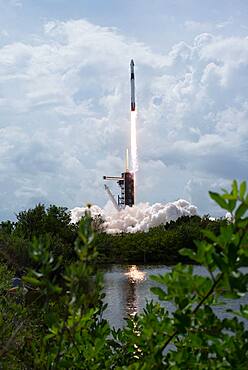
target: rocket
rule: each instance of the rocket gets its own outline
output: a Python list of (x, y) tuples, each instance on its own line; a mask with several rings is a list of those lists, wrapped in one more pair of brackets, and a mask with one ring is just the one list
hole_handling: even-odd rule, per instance
[(135, 85), (134, 68), (134, 63), (133, 58), (130, 63), (130, 70), (131, 76), (130, 80), (131, 84), (131, 111), (135, 111)]
[[(103, 180), (112, 180), (116, 181), (119, 186), (121, 190), (120, 194), (118, 196), (117, 202), (111, 191), (107, 185), (105, 185), (105, 189), (109, 196), (115, 208), (119, 211), (127, 206), (132, 207), (135, 202), (135, 176), (134, 172), (129, 172), (128, 149), (126, 155), (126, 165), (125, 172), (122, 172), (120, 176), (103, 176)], [(130, 80), (131, 84), (131, 112), (135, 112), (136, 108), (135, 105), (135, 87), (134, 66), (134, 62), (135, 61), (131, 60), (130, 65), (130, 72), (131, 76)], [(135, 154), (135, 158), (136, 156), (136, 114), (131, 114), (131, 151), (133, 147)]]

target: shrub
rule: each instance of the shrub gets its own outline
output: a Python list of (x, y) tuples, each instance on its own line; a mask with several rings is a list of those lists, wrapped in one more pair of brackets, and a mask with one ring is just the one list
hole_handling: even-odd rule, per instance
[[(232, 214), (232, 222), (224, 223), (216, 233), (209, 229), (204, 229), (204, 238), (196, 243), (196, 249), (181, 249), (181, 255), (203, 266), (208, 271), (208, 275), (202, 276), (195, 274), (192, 265), (179, 264), (173, 267), (169, 273), (151, 277), (159, 286), (151, 288), (161, 301), (174, 303), (174, 311), (170, 313), (158, 303), (148, 302), (143, 313), (128, 319), (125, 328), (111, 331), (108, 324), (102, 317), (104, 306), (102, 302), (102, 276), (97, 272), (95, 238), (90, 216), (86, 215), (79, 227), (79, 235), (75, 246), (76, 260), (67, 265), (62, 273), (59, 267), (63, 259), (52, 256), (50, 245), (36, 240), (32, 246), (32, 257), (39, 267), (30, 271), (24, 280), (35, 289), (37, 297), (29, 303), (16, 304), (13, 300), (5, 300), (1, 307), (0, 326), (0, 333), (5, 340), (1, 342), (0, 354), (3, 368), (24, 369), (119, 369), (139, 370), (172, 369), (247, 369), (248, 347), (248, 332), (244, 322), (237, 319), (238, 314), (243, 320), (248, 320), (248, 305), (241, 305), (237, 312), (232, 312), (232, 317), (222, 319), (216, 316), (212, 306), (221, 303), (223, 297), (237, 299), (247, 293), (248, 275), (243, 268), (248, 266), (248, 198), (245, 181), (239, 185), (234, 180), (230, 194), (226, 191), (222, 194), (210, 193), (211, 197), (224, 209)], [(173, 230), (172, 224), (167, 230)]]

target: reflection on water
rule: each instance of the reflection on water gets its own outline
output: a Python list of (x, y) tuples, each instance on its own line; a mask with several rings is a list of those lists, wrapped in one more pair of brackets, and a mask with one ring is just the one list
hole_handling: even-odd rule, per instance
[[(155, 284), (149, 279), (149, 275), (152, 274), (161, 273), (161, 267), (155, 266), (140, 266), (134, 265), (128, 266), (112, 265), (104, 274), (104, 289), (106, 296), (105, 301), (108, 305), (104, 315), (105, 318), (109, 320), (110, 324), (116, 328), (121, 327), (125, 324), (125, 318), (136, 313), (140, 313), (146, 304), (146, 300), (150, 300), (154, 298), (154, 296), (150, 291), (150, 287)], [(164, 266), (163, 265), (162, 270), (164, 273), (170, 269)]]
[(146, 274), (146, 272), (142, 271), (140, 271), (136, 265), (132, 265), (129, 269), (125, 274), (131, 282), (135, 283), (140, 282), (144, 280), (145, 280)]
[(125, 302), (125, 311), (126, 315), (124, 316), (132, 315), (130, 316), (134, 315), (139, 312), (138, 311), (138, 303), (137, 288), (137, 284), (139, 284), (143, 281), (144, 281), (146, 277), (146, 273), (139, 270), (137, 266), (135, 265), (131, 265), (128, 270), (124, 275), (127, 277), (124, 288), (124, 294), (126, 295)]
[[(149, 275), (153, 274), (156, 275), (166, 273), (170, 271), (170, 267), (166, 266), (154, 266), (150, 265), (142, 266), (138, 266), (134, 265), (130, 266), (123, 266), (113, 265), (108, 271), (104, 273), (105, 288), (104, 288), (106, 296), (105, 301), (108, 305), (103, 317), (109, 320), (111, 326), (118, 328), (123, 326), (125, 323), (124, 318), (130, 315), (141, 312), (146, 305), (146, 301), (157, 300), (157, 297), (151, 293), (150, 288), (158, 283), (149, 280)], [(248, 295), (246, 295), (238, 301), (225, 299), (226, 308), (237, 310), (240, 304), (248, 304)], [(229, 314), (223, 311), (223, 306), (215, 306), (214, 311), (220, 318), (228, 317)], [(208, 272), (200, 266), (195, 266), (194, 269), (195, 273), (204, 276), (208, 275)], [(166, 306), (167, 309), (170, 313), (173, 309), (173, 305), (169, 302), (161, 302), (161, 304)]]

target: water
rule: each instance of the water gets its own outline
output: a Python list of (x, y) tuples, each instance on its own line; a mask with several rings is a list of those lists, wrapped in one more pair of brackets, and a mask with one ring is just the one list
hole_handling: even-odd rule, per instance
[[(154, 300), (156, 302), (157, 298), (150, 290), (150, 288), (158, 284), (149, 279), (149, 275), (163, 274), (170, 271), (170, 267), (162, 265), (134, 265), (126, 266), (114, 265), (104, 272), (105, 289), (104, 287), (106, 296), (105, 301), (108, 305), (107, 309), (104, 315), (109, 321), (111, 326), (117, 328), (122, 327), (125, 323), (124, 318), (130, 315), (141, 312), (145, 306), (147, 301)], [(248, 304), (248, 294), (239, 300), (225, 300), (226, 306), (231, 309), (238, 309), (240, 304)], [(214, 310), (219, 317), (230, 317), (230, 314), (224, 312), (223, 307), (215, 307)], [(195, 266), (194, 271), (198, 274), (203, 275), (207, 275), (208, 273), (202, 266)], [(172, 304), (163, 302), (169, 311), (173, 309)]]

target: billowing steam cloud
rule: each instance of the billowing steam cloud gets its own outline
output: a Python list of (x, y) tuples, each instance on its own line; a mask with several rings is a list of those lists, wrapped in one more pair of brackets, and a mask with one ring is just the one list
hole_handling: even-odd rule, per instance
[[(103, 218), (104, 222), (103, 226), (107, 233), (114, 234), (124, 232), (128, 232), (133, 233), (139, 231), (147, 231), (152, 227), (158, 226), (162, 224), (165, 224), (171, 221), (175, 221), (182, 216), (192, 216), (197, 214), (197, 208), (185, 200), (179, 200), (167, 204), (157, 203), (150, 205), (147, 203), (142, 203), (131, 207), (127, 207), (119, 212), (113, 209), (108, 203), (104, 210), (94, 204), (91, 208), (91, 214), (93, 218), (99, 215)], [(89, 208), (83, 207), (77, 207), (71, 210), (71, 219), (73, 223), (77, 222), (84, 216), (85, 212)]]

